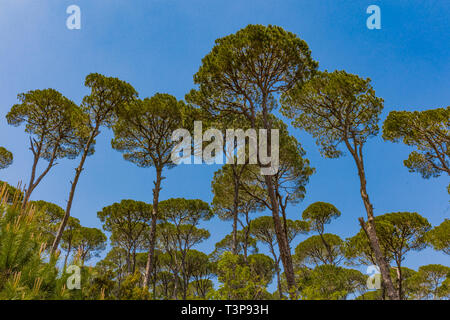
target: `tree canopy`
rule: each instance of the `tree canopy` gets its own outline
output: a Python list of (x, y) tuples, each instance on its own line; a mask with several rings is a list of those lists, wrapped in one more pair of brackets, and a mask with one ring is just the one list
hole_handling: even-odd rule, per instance
[(410, 152), (408, 159), (404, 160), (404, 165), (412, 172), (417, 172), (421, 174), (423, 178), (435, 177), (444, 172), (450, 175), (450, 151), (449, 147), (450, 141), (450, 105), (449, 107), (420, 111), (391, 111), (383, 124), (383, 139), (395, 142), (402, 142), (407, 145), (416, 148), (417, 151)]
[(13, 161), (13, 154), (5, 148), (4, 147), (0, 147), (0, 169), (4, 169), (11, 165)]

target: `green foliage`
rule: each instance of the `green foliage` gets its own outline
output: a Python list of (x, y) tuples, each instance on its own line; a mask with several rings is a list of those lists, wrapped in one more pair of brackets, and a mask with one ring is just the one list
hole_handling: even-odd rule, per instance
[(295, 254), (294, 258), (297, 264), (302, 265), (306, 264), (309, 265), (316, 265), (325, 264), (338, 265), (343, 260), (344, 252), (344, 242), (339, 236), (332, 234), (326, 233), (322, 235), (315, 235), (308, 238), (299, 244), (295, 249)]
[(324, 225), (330, 223), (332, 219), (338, 218), (341, 214), (339, 210), (333, 205), (328, 203), (322, 202), (315, 202), (307, 207), (302, 214), (302, 218), (306, 221), (310, 223), (311, 229), (320, 233), (321, 235), (324, 231)]
[(196, 199), (172, 198), (167, 200), (160, 202), (160, 209), (161, 219), (168, 222), (176, 224), (190, 224), (195, 226), (202, 220), (208, 220), (212, 218), (213, 214), (208, 204), (202, 200)]
[(268, 294), (267, 289), (266, 291), (267, 281), (254, 274), (249, 266), (245, 265), (242, 261), (242, 257), (225, 251), (218, 262), (217, 273), (218, 271), (218, 279), (221, 283), (219, 289), (212, 294), (209, 298), (221, 300), (225, 299), (232, 300), (260, 300), (265, 298)]
[(421, 250), (426, 246), (424, 237), (426, 233), (431, 227), (427, 219), (414, 212), (394, 212), (376, 217), (375, 222), (379, 227), (379, 233), (380, 241), (387, 252), (391, 253), (395, 259), (403, 259), (403, 255), (410, 250)]
[(253, 274), (255, 274), (260, 280), (269, 284), (271, 283), (274, 275), (275, 274), (276, 264), (274, 260), (268, 256), (264, 254), (253, 254), (248, 256), (248, 264)]
[(410, 111), (394, 111), (390, 112), (383, 125), (383, 139), (395, 142), (401, 141), (405, 144), (414, 147), (419, 151), (413, 151), (403, 163), (412, 172), (417, 172), (421, 174), (423, 178), (427, 178), (439, 176), (443, 171), (450, 175), (450, 152), (448, 145), (450, 142), (450, 107), (429, 110), (409, 112)]
[(139, 273), (134, 273), (136, 274), (131, 274), (126, 277), (121, 286), (118, 293), (118, 298), (122, 300), (147, 300), (151, 298), (150, 294), (146, 288), (141, 288), (139, 284), (142, 282), (141, 276), (142, 277)]
[(13, 161), (13, 154), (5, 148), (4, 147), (0, 147), (0, 169), (4, 169), (11, 165)]
[[(417, 271), (404, 267), (396, 267), (391, 269), (391, 278), (394, 279), (393, 283), (396, 290), (401, 291), (401, 299), (407, 300), (410, 299), (414, 299), (415, 297)], [(401, 284), (401, 289), (399, 288)]]
[(53, 242), (56, 233), (57, 227), (64, 215), (64, 210), (59, 206), (53, 203), (48, 202), (41, 200), (37, 201), (31, 201), (30, 203), (34, 208), (36, 212), (36, 218), (38, 222), (38, 227), (41, 232), (42, 239), (49, 245)]
[[(251, 173), (246, 165), (233, 165), (237, 168), (235, 168), (230, 164), (224, 164), (219, 170), (214, 173), (214, 177), (211, 183), (212, 191), (214, 195), (212, 202), (212, 209), (219, 218), (226, 221), (233, 219), (234, 201), (234, 186), (236, 182), (239, 184), (238, 191), (238, 201), (237, 205), (239, 222), (243, 228), (247, 225), (242, 221), (239, 219), (249, 219), (248, 214), (252, 212), (258, 212), (263, 210), (263, 205), (253, 197), (246, 193), (241, 184), (250, 179), (251, 179)], [(260, 189), (253, 191), (258, 194), (261, 195), (264, 191)]]
[(306, 299), (313, 300), (342, 300), (347, 299), (350, 294), (356, 294), (365, 291), (367, 276), (356, 270), (343, 268), (338, 266), (323, 264), (303, 274), (300, 295)]
[(364, 294), (358, 296), (355, 300), (381, 300), (383, 299), (381, 289), (379, 289), (377, 290), (365, 292)]
[[(238, 254), (241, 254), (245, 256), (249, 254), (253, 254), (258, 252), (257, 243), (256, 239), (247, 234), (247, 229), (245, 230), (239, 230), (237, 233), (237, 250)], [(221, 240), (215, 244), (215, 249), (212, 254), (213, 258), (216, 260), (226, 251), (232, 252), (233, 234), (228, 234)]]
[(172, 148), (178, 143), (172, 140), (172, 135), (173, 131), (183, 127), (185, 108), (183, 102), (168, 94), (157, 93), (153, 97), (142, 100), (136, 100), (126, 105), (120, 110), (118, 120), (113, 127), (114, 133), (114, 138), (112, 141), (113, 148), (124, 153), (124, 159), (132, 162), (141, 167), (148, 167), (153, 166), (160, 169), (164, 167), (172, 168), (174, 165), (171, 161), (171, 156)]
[[(425, 235), (431, 227), (428, 221), (417, 213), (412, 212), (397, 212), (382, 215), (375, 218), (375, 224), (378, 237), (379, 237), (380, 245), (386, 259), (393, 260), (399, 264), (405, 259), (405, 254), (411, 250), (422, 250), (425, 246)], [(364, 231), (360, 230), (354, 237), (347, 239), (346, 254), (349, 259), (357, 258), (360, 263), (369, 264), (376, 264), (366, 235)]]
[(435, 227), (426, 234), (426, 241), (436, 250), (442, 250), (445, 254), (450, 255), (450, 219), (445, 219), (440, 225)]
[(189, 283), (188, 289), (191, 293), (190, 297), (200, 299), (205, 299), (208, 295), (214, 288), (213, 284), (211, 279), (215, 271), (215, 263), (213, 263), (205, 253), (195, 250), (188, 250), (186, 256), (185, 277)]
[(10, 125), (18, 126), (25, 122), (25, 131), (31, 136), (30, 140), (33, 153), (38, 158), (42, 158), (50, 162), (53, 159), (66, 157), (73, 158), (80, 152), (76, 146), (75, 141), (77, 137), (77, 126), (83, 118), (82, 110), (73, 102), (54, 89), (44, 89), (31, 91), (19, 94), (18, 97), (21, 103), (13, 106), (6, 117)]
[(96, 268), (103, 274), (110, 273), (112, 274), (112, 280), (116, 282), (119, 287), (128, 272), (127, 264), (128, 260), (128, 252), (124, 249), (120, 247), (114, 247), (105, 255), (107, 256), (96, 264)]
[(111, 239), (114, 244), (117, 244), (126, 249), (127, 255), (127, 269), (129, 273), (134, 273), (135, 269), (135, 254), (136, 250), (142, 249), (146, 244), (148, 233), (148, 224), (151, 219), (153, 209), (152, 205), (140, 201), (128, 200), (123, 200), (119, 203), (115, 203), (102, 209), (97, 215), (100, 220), (103, 224), (103, 229), (111, 233)]
[(44, 253), (45, 249), (45, 243), (41, 237), (34, 209), (30, 208), (22, 211), (16, 206), (11, 206), (4, 202), (0, 204), (0, 299), (47, 299), (57, 297), (60, 292), (61, 286), (57, 278), (58, 272), (56, 266), (56, 258), (52, 258), (48, 260)]
[(6, 182), (0, 180), (0, 191), (2, 191), (4, 187), (5, 189), (5, 195), (7, 196), (6, 201), (7, 204), (11, 205), (16, 202), (20, 202), (23, 200), (24, 194), (22, 190), (20, 190), (20, 186), (17, 188), (10, 185)]
[(450, 268), (439, 264), (431, 264), (429, 265), (421, 266), (416, 274), (412, 280), (412, 284), (413, 298), (418, 299), (448, 299), (450, 296), (450, 288), (449, 284), (450, 274)]
[[(267, 216), (262, 216), (253, 220), (251, 224), (251, 234), (259, 241), (269, 244), (271, 243), (275, 245), (276, 238), (274, 225), (272, 217)], [(298, 220), (290, 220), (288, 219), (286, 224), (288, 228), (287, 227), (288, 241), (290, 242), (298, 235), (302, 233), (306, 233), (308, 230), (308, 225), (306, 222)]]
[[(295, 35), (276, 26), (249, 25), (233, 34), (216, 40), (213, 49), (202, 60), (202, 65), (194, 76), (194, 82), (200, 86), (198, 91), (192, 91), (186, 96), (186, 100), (199, 105), (210, 113), (215, 114), (240, 113), (250, 119), (253, 117), (252, 112), (256, 113), (263, 108), (273, 108), (275, 104), (261, 106), (262, 98), (274, 100), (270, 95), (274, 92), (282, 92), (309, 77), (317, 67), (317, 63), (311, 59), (309, 48), (306, 43)], [(264, 70), (260, 66), (265, 66)]]
[(137, 92), (130, 84), (117, 78), (109, 77), (96, 73), (90, 73), (85, 80), (85, 86), (91, 89), (90, 94), (84, 97), (82, 104), (84, 110), (89, 116), (88, 129), (97, 136), (99, 127), (104, 125), (110, 127), (114, 124), (117, 119), (117, 114), (126, 107), (127, 104), (133, 102), (137, 97)]
[(78, 250), (77, 254), (78, 254), (81, 260), (82, 265), (87, 261), (94, 256), (98, 257), (100, 252), (105, 249), (106, 242), (107, 238), (105, 234), (100, 230), (96, 228), (80, 227), (75, 235), (74, 241), (74, 245)]
[(321, 149), (321, 153), (325, 156), (331, 158), (339, 157), (343, 152), (338, 149), (338, 145), (351, 139), (358, 145), (362, 145), (367, 139), (377, 134), (379, 129), (378, 124), (380, 114), (383, 108), (383, 100), (375, 96), (375, 92), (370, 84), (370, 79), (363, 79), (355, 75), (349, 74), (344, 71), (335, 71), (331, 73), (326, 71), (319, 73), (312, 79), (303, 85), (292, 89), (282, 97), (282, 114), (294, 119), (293, 123), (295, 127), (303, 129), (313, 135)]

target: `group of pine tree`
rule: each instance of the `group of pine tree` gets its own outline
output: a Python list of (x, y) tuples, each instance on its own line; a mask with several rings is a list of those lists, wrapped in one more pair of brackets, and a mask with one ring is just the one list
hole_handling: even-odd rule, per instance
[[(86, 76), (85, 85), (90, 91), (78, 105), (54, 89), (33, 90), (18, 95), (19, 104), (13, 105), (6, 117), (11, 126), (24, 126), (33, 157), (29, 182), (22, 188), (0, 183), (0, 299), (394, 299), (448, 299), (450, 295), (450, 267), (437, 264), (424, 265), (415, 271), (403, 266), (408, 253), (429, 247), (450, 255), (450, 219), (433, 228), (424, 216), (414, 212), (375, 213), (368, 193), (363, 148), (370, 137), (378, 135), (383, 99), (376, 96), (370, 80), (342, 71), (320, 71), (306, 43), (296, 35), (276, 26), (250, 25), (235, 33), (216, 40), (213, 48), (204, 58), (194, 78), (195, 87), (180, 101), (170, 94), (161, 93), (142, 99), (130, 84), (119, 79), (94, 73)], [(160, 200), (166, 172), (175, 166), (171, 159), (171, 153), (177, 141), (172, 141), (172, 132), (180, 127), (193, 131), (193, 121), (203, 121), (203, 131), (213, 127), (223, 133), (228, 128), (253, 129), (279, 130), (279, 170), (272, 175), (262, 175), (265, 166), (258, 157), (256, 164), (245, 161), (232, 161), (222, 166), (214, 175), (211, 185), (213, 200), (210, 204), (198, 199), (171, 198)], [(107, 128), (113, 130), (112, 148), (123, 153), (123, 158), (141, 167), (150, 168), (156, 173), (148, 203), (126, 199), (110, 204), (96, 214), (104, 229), (84, 227), (71, 211), (80, 175), (90, 175), (84, 167), (90, 156), (95, 156), (96, 138)], [(346, 153), (353, 159), (360, 184), (360, 195), (366, 211), (358, 219), (361, 231), (347, 239), (325, 231), (328, 225), (345, 213), (328, 202), (316, 202), (301, 210), (297, 204), (304, 199), (309, 178), (315, 172), (299, 142), (288, 131), (287, 125), (273, 114), (278, 111), (291, 122), (294, 128), (303, 130), (314, 136), (323, 157), (337, 158)], [(413, 149), (403, 165), (427, 178), (450, 174), (450, 106), (424, 111), (391, 111), (383, 123), (382, 135), (385, 140), (404, 143)], [(69, 158), (76, 162), (74, 177), (67, 177), (68, 197), (65, 209), (47, 201), (32, 201), (32, 193), (61, 158)], [(199, 225), (215, 216), (231, 223), (231, 232), (215, 245), (215, 250), (206, 253), (196, 250), (196, 246), (210, 237), (210, 232)], [(369, 290), (367, 284), (368, 275), (356, 269), (365, 265), (378, 265), (382, 284), (379, 289)], [(69, 290), (67, 267), (78, 265), (81, 271), (81, 288)], [(0, 170), (12, 164), (13, 154), (0, 146)], [(287, 218), (288, 205), (297, 208), (294, 221)], [(294, 248), (290, 245), (300, 235), (309, 236)], [(102, 253), (104, 258), (92, 266), (87, 263)], [(242, 149), (235, 141), (231, 149)], [(276, 291), (268, 292), (271, 283)]]

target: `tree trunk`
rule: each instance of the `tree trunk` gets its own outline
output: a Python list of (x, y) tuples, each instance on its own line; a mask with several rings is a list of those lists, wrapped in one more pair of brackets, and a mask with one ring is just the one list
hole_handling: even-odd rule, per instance
[(154, 251), (156, 240), (156, 229), (158, 216), (158, 212), (159, 194), (161, 189), (160, 185), (162, 180), (162, 168), (156, 167), (156, 179), (155, 186), (153, 190), (153, 204), (152, 213), (151, 226), (149, 238), (150, 238), (149, 249), (146, 266), (146, 272), (144, 280), (144, 287), (148, 287), (149, 283), (150, 277), (153, 271), (154, 257)]
[(136, 270), (136, 247), (133, 248), (132, 259), (132, 273), (134, 274)]
[(90, 147), (96, 135), (98, 134), (99, 124), (97, 124), (95, 128), (92, 132), (83, 150), (83, 153), (79, 165), (76, 169), (76, 173), (73, 181), (71, 185), (71, 188), (64, 216), (59, 228), (51, 249), (51, 254), (54, 254), (58, 248), (62, 235), (64, 231), (69, 218), (73, 200), (78, 181), (82, 171), (83, 171), (84, 164), (89, 153)]
[(250, 225), (248, 217), (248, 212), (246, 215), (247, 225), (247, 226), (248, 227), (244, 228), (244, 235), (243, 248), (244, 260), (246, 264), (248, 260), (248, 251), (250, 232)]
[(126, 254), (126, 259), (127, 273), (128, 275), (132, 273), (131, 262), (131, 252), (129, 249)]
[(276, 264), (276, 269), (277, 283), (278, 291), (280, 299), (283, 299), (283, 292), (281, 282), (280, 269), (279, 262), (280, 262), (278, 257), (276, 256), (275, 251), (272, 244), (271, 246), (270, 244), (270, 250), (274, 259), (274, 261)]
[(403, 300), (403, 282), (401, 266), (401, 262), (397, 262), (397, 268), (396, 273), (397, 271), (398, 289), (398, 294), (399, 300)]
[(327, 260), (330, 265), (332, 265), (334, 264), (334, 260), (332, 255), (332, 251), (330, 246), (326, 241), (323, 235), (323, 232), (320, 232), (319, 235), (326, 249), (328, 254), (328, 258)]
[(178, 275), (178, 271), (177, 269), (174, 273), (174, 286), (172, 298), (175, 300), (179, 300), (177, 299), (178, 297), (178, 281), (179, 283), (178, 279), (179, 279)]
[(67, 253), (65, 257), (64, 266), (64, 270), (66, 269), (68, 258), (70, 254), (71, 250), (71, 243), (72, 241), (70, 240), (68, 245), (68, 249)]
[(22, 204), (22, 208), (25, 208), (33, 191), (54, 165), (54, 161), (55, 161), (58, 149), (59, 142), (59, 138), (57, 141), (57, 146), (54, 147), (49, 163), (45, 170), (44, 170), (36, 180), (36, 170), (40, 155), (41, 155), (42, 143), (42, 139), (37, 151), (36, 153), (32, 145), (32, 141), (30, 139), (31, 146), (34, 156), (34, 158), (30, 180), (28, 187), (24, 196), (24, 199)]
[[(279, 215), (279, 206), (276, 194), (273, 185), (272, 176), (266, 175), (264, 177), (267, 188), (268, 194), (270, 201), (272, 214), (274, 222), (274, 227), (276, 235), (279, 248), (280, 254), (281, 259), (286, 277), (288, 287), (290, 291), (295, 287), (295, 277), (289, 243)], [(271, 126), (269, 125), (266, 108), (263, 108), (263, 116), (264, 126), (266, 130), (268, 130), (267, 136), (271, 138)], [(270, 141), (267, 145), (268, 154), (271, 154), (271, 144)], [(290, 293), (291, 297), (292, 295), (291, 291)]]
[(238, 249), (237, 228), (238, 217), (239, 195), (239, 180), (236, 174), (233, 169), (234, 190), (233, 201), (233, 218), (232, 245), (232, 253), (236, 255), (238, 254)]
[(25, 192), (23, 201), (22, 206), (23, 210), (25, 208), (28, 201), (33, 190), (33, 186), (36, 172), (37, 165), (40, 155), (43, 141), (43, 137), (42, 136), (37, 149), (36, 151), (33, 145), (33, 141), (31, 137), (30, 138), (30, 150), (32, 151), (34, 158), (33, 157), (33, 162), (29, 183), (26, 192)]
[(277, 262), (276, 271), (277, 279), (277, 283), (279, 294), (279, 298), (282, 299), (283, 299), (283, 296), (281, 282), (280, 269), (278, 264)]
[(352, 149), (348, 141), (346, 140), (346, 144), (356, 163), (357, 168), (360, 181), (360, 192), (366, 211), (368, 219), (367, 224), (363, 218), (359, 218), (360, 224), (368, 237), (372, 251), (373, 251), (377, 265), (380, 269), (381, 276), (388, 296), (391, 300), (398, 300), (398, 296), (391, 279), (390, 274), (390, 267), (381, 250), (376, 232), (374, 220), (373, 207), (369, 199), (366, 187), (366, 179), (362, 155), (362, 147), (360, 146), (358, 155), (356, 149)]
[(295, 277), (293, 267), (292, 259), (289, 246), (288, 240), (285, 233), (283, 229), (282, 223), (279, 214), (279, 209), (272, 183), (271, 176), (265, 176), (265, 180), (267, 187), (270, 200), (272, 208), (272, 214), (274, 222), (274, 227), (279, 247), (280, 254), (286, 276), (288, 288), (291, 289), (295, 287)]
[(25, 208), (27, 203), (28, 203), (29, 199), (34, 188), (33, 186), (34, 182), (36, 169), (38, 161), (38, 157), (36, 156), (35, 155), (33, 162), (33, 164), (30, 178), (24, 198), (22, 206), (22, 208)]

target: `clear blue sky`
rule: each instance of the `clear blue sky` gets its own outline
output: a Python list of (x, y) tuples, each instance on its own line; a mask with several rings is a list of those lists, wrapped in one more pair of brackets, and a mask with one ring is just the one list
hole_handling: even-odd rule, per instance
[[(8, 125), (5, 116), (20, 92), (52, 87), (78, 103), (87, 92), (83, 85), (85, 76), (93, 71), (131, 82), (143, 98), (159, 92), (167, 92), (181, 99), (193, 86), (192, 76), (197, 71), (203, 56), (209, 52), (215, 39), (233, 33), (249, 24), (275, 24), (297, 34), (308, 43), (322, 70), (342, 69), (372, 79), (377, 95), (386, 100), (382, 120), (392, 110), (422, 110), (450, 105), (450, 1), (339, 1), (335, 0), (257, 1), (216, 1), (205, 0), (173, 1), (77, 0), (65, 1), (1, 0), (0, 6), (0, 143), (15, 154), (14, 165), (0, 172), (0, 179), (15, 185), (20, 180), (28, 182), (32, 157), (23, 127), (15, 128)], [(450, 216), (450, 205), (446, 187), (449, 183), (448, 176), (424, 181), (418, 174), (409, 173), (402, 163), (412, 149), (400, 144), (393, 144), (376, 137), (367, 144), (365, 152), (369, 193), (377, 214), (400, 211), (414, 211), (423, 215), (435, 226)], [(123, 160), (121, 154), (110, 148), (111, 132), (104, 129), (98, 141), (96, 154), (89, 158), (79, 183), (72, 212), (86, 226), (101, 227), (96, 214), (102, 207), (124, 199), (150, 201), (155, 174), (153, 169), (143, 169)], [(331, 224), (327, 230), (346, 238), (359, 230), (357, 218), (366, 215), (359, 194), (359, 184), (353, 160), (348, 156), (335, 160), (323, 159), (309, 135), (292, 128), (291, 132), (300, 140), (317, 173), (312, 175), (304, 202), (289, 209), (289, 217), (296, 220), (307, 206), (316, 201), (332, 202), (342, 213), (341, 218)], [(199, 198), (209, 202), (212, 198), (209, 185), (217, 165), (192, 165), (175, 168), (165, 174), (161, 198), (178, 197)], [(65, 205), (77, 161), (62, 160), (45, 179), (31, 197)], [(430, 249), (408, 255), (405, 265), (412, 268), (429, 263), (450, 264), (449, 258)], [(215, 243), (231, 230), (231, 224), (214, 219), (201, 225), (212, 232), (211, 238), (197, 248), (208, 252), (212, 251)], [(81, 7), (82, 30), (67, 30), (66, 25), (66, 8), (73, 3)], [(381, 7), (382, 30), (366, 29), (366, 9), (372, 3)], [(306, 237), (301, 235), (292, 247)]]

